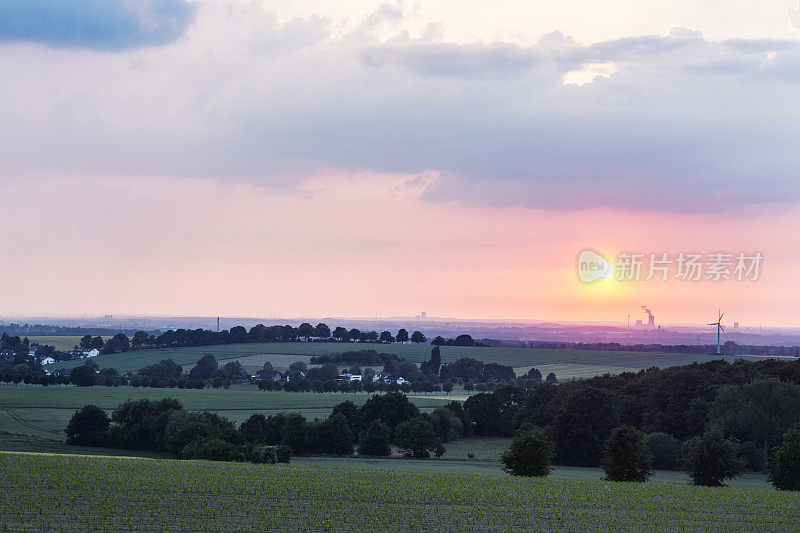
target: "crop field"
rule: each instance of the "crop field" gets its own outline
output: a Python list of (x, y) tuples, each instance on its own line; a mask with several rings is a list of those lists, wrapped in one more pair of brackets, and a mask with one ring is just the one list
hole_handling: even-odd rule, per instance
[[(51, 441), (52, 446), (65, 438), (63, 431), (74, 412), (87, 404), (93, 404), (109, 412), (128, 399), (160, 399), (167, 396), (179, 399), (188, 410), (204, 410), (215, 411), (237, 423), (241, 423), (254, 413), (271, 414), (281, 411), (301, 412), (307, 419), (326, 418), (337, 403), (348, 400), (360, 405), (370, 398), (371, 394), (311, 393), (297, 393), (281, 391), (259, 391), (254, 387), (227, 390), (223, 389), (167, 389), (120, 387), (10, 386), (0, 386), (0, 449), (23, 450), (43, 450), (39, 446), (24, 447), (20, 445), (20, 436)], [(421, 409), (427, 411), (444, 404), (447, 400), (413, 396), (410, 400)], [(46, 448), (47, 442), (40, 444)]]
[(729, 488), (703, 488), (662, 483), (632, 484), (570, 479), (527, 479), (508, 476), (293, 466), (261, 465), (125, 458), (66, 456), (30, 454), (0, 454), (0, 528), (7, 530), (168, 530), (219, 531), (242, 530), (368, 531), (581, 530), (667, 530), (770, 531), (796, 529), (800, 494), (766, 490)]
[[(248, 367), (261, 367), (266, 360), (275, 361), (274, 366), (282, 368), (294, 360), (289, 356), (297, 356), (299, 361), (311, 356), (342, 352), (351, 350), (370, 349), (385, 353), (391, 353), (413, 362), (421, 362), (429, 359), (431, 345), (354, 343), (298, 343), (253, 343), (199, 347), (152, 349), (98, 356), (92, 360), (102, 368), (113, 367), (122, 372), (133, 371), (166, 358), (170, 358), (180, 365), (192, 365), (206, 354), (214, 355), (218, 361), (239, 360)], [(463, 357), (471, 357), (488, 363), (493, 362), (511, 366), (521, 370), (533, 367), (539, 368), (545, 365), (552, 365), (548, 371), (554, 371), (559, 379), (591, 376), (607, 372), (616, 373), (629, 370), (638, 370), (654, 366), (663, 367), (687, 364), (697, 361), (710, 360), (710, 356), (686, 354), (667, 354), (647, 352), (634, 352), (478, 347), (441, 347), (443, 362), (454, 361)], [(48, 368), (72, 367), (83, 364), (82, 360), (55, 363)]]

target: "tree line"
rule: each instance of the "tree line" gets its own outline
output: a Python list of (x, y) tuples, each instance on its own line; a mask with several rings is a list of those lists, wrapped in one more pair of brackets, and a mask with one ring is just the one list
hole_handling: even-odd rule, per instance
[(735, 460), (744, 468), (766, 472), (785, 436), (800, 419), (800, 362), (771, 360), (754, 362), (739, 360), (733, 363), (718, 360), (706, 363), (609, 375), (554, 385), (546, 383), (531, 389), (505, 386), (493, 392), (473, 395), (463, 405), (473, 421), (475, 435), (510, 436), (534, 430), (553, 443), (555, 464), (601, 467), (604, 444), (616, 428), (625, 426), (641, 432), (655, 463), (660, 468), (679, 468), (692, 461), (695, 447), (702, 442), (733, 452)]
[(167, 398), (156, 401), (145, 399), (125, 402), (116, 408), (109, 417), (103, 409), (87, 404), (72, 416), (65, 430), (68, 444), (82, 446), (97, 446), (136, 450), (160, 451), (184, 459), (266, 462), (288, 462), (290, 455), (351, 455), (357, 450), (361, 456), (390, 456), (392, 443), (407, 457), (426, 458), (433, 454), (440, 457), (445, 451), (443, 444), (463, 435), (466, 415), (458, 401), (424, 414), (400, 392), (373, 396), (360, 407), (349, 401), (337, 404), (327, 419), (310, 421), (298, 413), (279, 413), (268, 416), (254, 414), (237, 428), (234, 423), (215, 413), (186, 411), (178, 400)]

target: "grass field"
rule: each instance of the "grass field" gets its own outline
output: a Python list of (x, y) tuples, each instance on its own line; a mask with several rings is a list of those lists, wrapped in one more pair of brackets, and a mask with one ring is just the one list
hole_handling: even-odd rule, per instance
[[(540, 368), (546, 365), (544, 374), (553, 371), (560, 380), (575, 377), (587, 377), (607, 372), (616, 373), (629, 370), (638, 370), (654, 366), (665, 367), (709, 360), (711, 356), (684, 354), (666, 354), (647, 352), (629, 352), (478, 347), (441, 347), (443, 362), (454, 361), (463, 357), (471, 357), (488, 363), (493, 362), (516, 367), (521, 373), (532, 367)], [(279, 367), (288, 366), (292, 355), (300, 358), (359, 349), (374, 349), (380, 352), (391, 353), (413, 362), (422, 362), (429, 358), (431, 345), (350, 343), (299, 343), (255, 343), (198, 347), (155, 349), (97, 356), (94, 360), (101, 368), (113, 367), (122, 372), (133, 371), (166, 358), (170, 358), (180, 365), (192, 365), (206, 354), (214, 355), (218, 361), (239, 360), (246, 366), (254, 368), (262, 366), (266, 355), (283, 358), (275, 360)], [(55, 363), (51, 368), (73, 367), (84, 362), (80, 360)]]
[(691, 487), (667, 483), (632, 484), (570, 479), (526, 479), (507, 476), (299, 466), (289, 465), (273, 466), (209, 462), (20, 454), (0, 454), (1, 529), (19, 530), (186, 530), (201, 531), (262, 530), (413, 531), (536, 530), (662, 530), (773, 531), (797, 529), (796, 513), (800, 503), (800, 494), (756, 489)]
[[(81, 336), (32, 336), (28, 338), (31, 342), (35, 342), (41, 345), (53, 345), (57, 351), (70, 351), (80, 342)], [(108, 340), (111, 336), (102, 336), (103, 340)]]
[[(372, 396), (365, 394), (334, 394), (297, 393), (278, 391), (259, 391), (254, 387), (244, 387), (237, 389), (165, 389), (122, 387), (91, 387), (85, 388), (58, 386), (47, 387), (33, 386), (0, 386), (0, 449), (21, 450), (19, 436), (60, 442), (64, 437), (63, 431), (73, 413), (87, 404), (93, 404), (110, 412), (125, 400), (142, 398), (157, 399), (169, 396), (178, 399), (188, 410), (204, 410), (215, 411), (237, 423), (241, 423), (254, 413), (271, 414), (282, 411), (300, 412), (309, 419), (328, 417), (335, 404), (349, 399), (359, 406)], [(427, 411), (444, 404), (447, 400), (419, 397), (410, 397), (411, 401), (421, 409)], [(42, 451), (37, 446), (27, 449)]]

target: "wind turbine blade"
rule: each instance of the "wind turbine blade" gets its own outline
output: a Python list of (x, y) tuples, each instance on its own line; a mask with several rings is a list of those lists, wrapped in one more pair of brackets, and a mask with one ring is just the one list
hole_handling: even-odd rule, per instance
[(719, 327), (723, 333), (725, 332), (724, 327), (720, 324), (719, 323)]
[(717, 325), (717, 323), (709, 323), (706, 325)]
[(724, 317), (724, 313), (723, 313), (719, 315), (719, 317), (718, 321), (722, 321), (720, 320)]

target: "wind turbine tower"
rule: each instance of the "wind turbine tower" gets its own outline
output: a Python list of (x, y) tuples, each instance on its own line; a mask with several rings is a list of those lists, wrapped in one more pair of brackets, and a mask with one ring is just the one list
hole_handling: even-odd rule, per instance
[(720, 355), (720, 332), (724, 332), (724, 329), (721, 323), (721, 320), (723, 317), (725, 315), (718, 310), (718, 318), (717, 322), (706, 324), (717, 327), (717, 348), (716, 353)]

